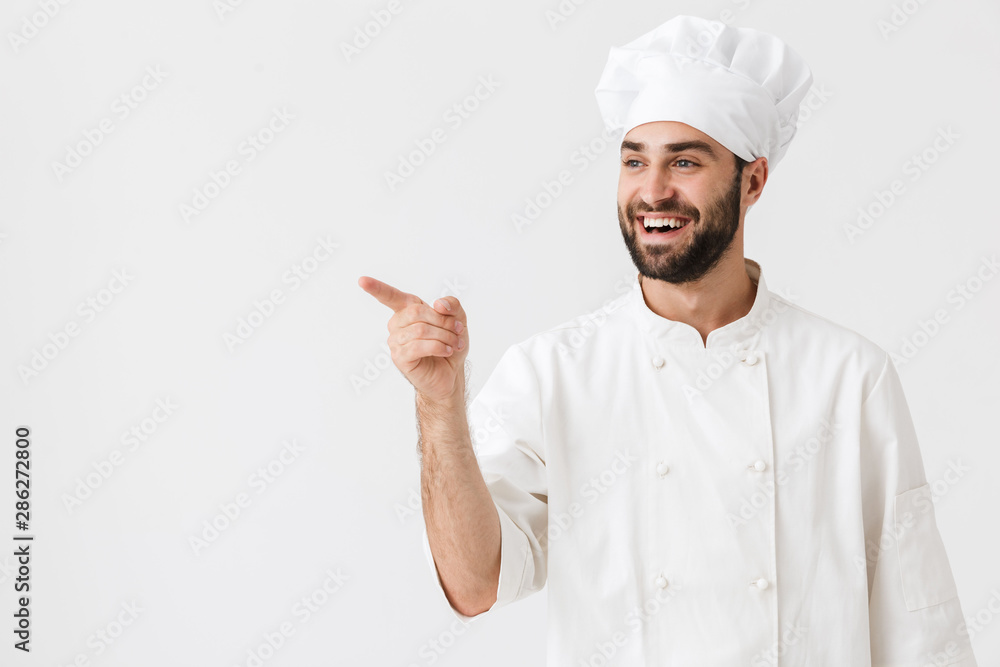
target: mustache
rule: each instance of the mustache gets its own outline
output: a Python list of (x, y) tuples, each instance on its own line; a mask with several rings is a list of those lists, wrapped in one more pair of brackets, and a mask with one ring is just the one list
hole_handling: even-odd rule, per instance
[(693, 207), (687, 207), (675, 204), (676, 205), (667, 206), (656, 208), (643, 208), (633, 205), (628, 205), (627, 210), (631, 218), (636, 218), (639, 214), (652, 213), (657, 213), (682, 217), (686, 217), (694, 221), (698, 220), (700, 216), (699, 211)]

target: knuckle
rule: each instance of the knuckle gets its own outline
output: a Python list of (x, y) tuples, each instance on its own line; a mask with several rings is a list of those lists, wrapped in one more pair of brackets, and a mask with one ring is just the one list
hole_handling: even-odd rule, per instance
[(410, 327), (415, 338), (426, 338), (430, 335), (431, 331), (431, 326), (423, 322), (419, 322), (414, 324)]

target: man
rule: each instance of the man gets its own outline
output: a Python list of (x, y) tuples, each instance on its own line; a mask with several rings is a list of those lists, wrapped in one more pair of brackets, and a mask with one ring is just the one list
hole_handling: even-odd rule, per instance
[(611, 54), (596, 92), (604, 121), (622, 130), (618, 217), (625, 244), (638, 270), (637, 283), (603, 310), (546, 330), (508, 348), (466, 413), (464, 365), (470, 338), (464, 311), (454, 296), (430, 304), (366, 276), (358, 284), (395, 311), (389, 323), (391, 358), (415, 388), (421, 437), (425, 551), (447, 601), (462, 622), (549, 587), (548, 666), (663, 665), (694, 667), (742, 665), (897, 666), (976, 665), (899, 377), (885, 350), (862, 336), (797, 306), (768, 290), (760, 265), (743, 256), (744, 220), (794, 136), (798, 107), (813, 78), (801, 57), (772, 35), (681, 15)]

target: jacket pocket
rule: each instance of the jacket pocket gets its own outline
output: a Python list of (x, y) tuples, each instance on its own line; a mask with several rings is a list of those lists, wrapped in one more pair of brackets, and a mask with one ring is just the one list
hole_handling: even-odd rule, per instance
[(937, 526), (930, 485), (926, 484), (895, 496), (894, 518), (897, 541), (897, 553), (903, 592), (907, 610), (912, 611), (938, 604), (957, 597), (957, 590), (944, 545)]

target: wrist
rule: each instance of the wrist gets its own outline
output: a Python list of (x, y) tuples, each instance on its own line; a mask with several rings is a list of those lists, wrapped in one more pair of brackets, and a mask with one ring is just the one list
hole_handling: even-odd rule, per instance
[(461, 409), (463, 412), (465, 408), (465, 389), (464, 382), (460, 382), (451, 393), (445, 396), (437, 397), (428, 396), (419, 391), (416, 392), (416, 399), (418, 406), (434, 409), (443, 410), (448, 410)]

